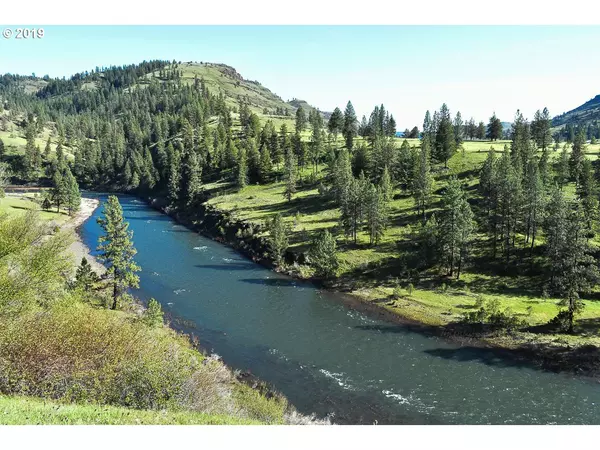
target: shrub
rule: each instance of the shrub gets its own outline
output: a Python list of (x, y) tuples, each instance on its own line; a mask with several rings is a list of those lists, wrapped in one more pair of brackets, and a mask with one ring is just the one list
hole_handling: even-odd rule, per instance
[(151, 298), (148, 303), (148, 305), (143, 314), (141, 320), (147, 325), (151, 327), (156, 327), (164, 324), (164, 314), (161, 307), (160, 303), (153, 298)]
[(477, 296), (476, 303), (477, 310), (467, 312), (463, 317), (463, 322), (471, 324), (477, 324), (481, 325), (486, 324), (496, 329), (512, 329), (523, 326), (524, 322), (517, 317), (510, 308), (506, 308), (502, 311), (500, 302), (497, 298), (493, 298), (487, 301), (484, 301), (482, 296)]

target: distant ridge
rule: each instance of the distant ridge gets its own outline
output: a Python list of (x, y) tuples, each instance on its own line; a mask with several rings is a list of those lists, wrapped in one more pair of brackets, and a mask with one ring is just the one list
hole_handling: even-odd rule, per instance
[(556, 127), (569, 124), (574, 125), (584, 125), (593, 121), (600, 120), (600, 95), (596, 95), (596, 96), (575, 109), (554, 117), (552, 124)]

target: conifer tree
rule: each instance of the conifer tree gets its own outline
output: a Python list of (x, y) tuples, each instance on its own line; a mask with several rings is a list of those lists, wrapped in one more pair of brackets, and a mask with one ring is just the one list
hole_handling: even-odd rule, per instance
[(451, 177), (442, 198), (442, 212), (440, 224), (440, 248), (442, 256), (446, 266), (449, 270), (448, 275), (453, 277), (455, 267), (457, 270), (457, 279), (459, 279), (463, 261), (467, 255), (472, 234), (474, 229), (473, 216), (470, 206), (465, 197), (464, 192), (460, 183), (455, 177)]
[(285, 253), (289, 245), (288, 236), (289, 232), (288, 228), (280, 214), (276, 214), (272, 219), (267, 221), (267, 226), (269, 233), (268, 243), (271, 254), (274, 259), (277, 266), (283, 265)]
[(594, 225), (598, 217), (598, 193), (596, 180), (595, 180), (591, 161), (584, 156), (583, 159), (579, 180), (576, 192), (578, 199), (579, 197), (581, 211), (586, 222), (586, 229), (591, 233), (587, 236), (588, 240), (593, 234)]
[(573, 143), (569, 162), (570, 174), (573, 181), (577, 184), (579, 184), (579, 180), (581, 173), (583, 164), (585, 147), (585, 136), (583, 128), (581, 127), (575, 136)]
[(393, 198), (393, 186), (389, 171), (387, 165), (384, 168), (383, 174), (380, 181), (379, 186), (383, 199), (384, 203), (389, 203)]
[[(494, 114), (490, 119), (487, 128), (487, 135), (488, 139), (494, 141), (502, 138), (502, 124), (499, 118)], [(480, 139), (484, 139), (485, 129), (483, 122), (480, 122), (478, 128), (477, 137)]]
[(51, 139), (49, 136), (44, 150), (44, 154), (43, 155), (45, 160), (48, 161), (51, 151)]
[(296, 113), (296, 122), (295, 120), (296, 133), (300, 134), (305, 128), (307, 123), (307, 120), (306, 115), (304, 110), (301, 105), (297, 110)]
[(366, 183), (364, 197), (366, 226), (369, 236), (371, 245), (377, 245), (382, 237), (387, 226), (387, 206), (382, 191), (371, 183)]
[[(507, 148), (498, 162), (497, 176), (498, 202), (497, 212), (500, 229), (502, 246), (506, 264), (508, 265), (510, 261), (511, 251), (514, 248), (517, 234), (519, 229), (519, 220), (522, 216), (521, 212), (523, 200), (522, 179), (518, 169), (514, 165)], [(520, 162), (520, 157), (515, 160)]]
[(556, 173), (556, 181), (558, 185), (561, 189), (566, 185), (570, 176), (570, 172), (569, 155), (567, 149), (567, 144), (565, 144), (561, 152), (557, 166)]
[(332, 176), (332, 188), (333, 194), (337, 203), (340, 208), (347, 198), (349, 189), (349, 188), (353, 178), (352, 169), (349, 156), (347, 149), (343, 148), (340, 151), (335, 161)]
[(333, 134), (336, 142), (337, 140), (338, 134), (342, 132), (344, 128), (344, 117), (342, 112), (337, 106), (333, 112), (328, 122), (328, 128), (329, 132)]
[(64, 179), (60, 171), (56, 171), (53, 177), (52, 183), (52, 187), (50, 191), (51, 198), (53, 203), (57, 208), (57, 212), (61, 211), (60, 210), (60, 206), (66, 202), (67, 192), (67, 187)]
[(122, 208), (116, 196), (111, 195), (103, 205), (103, 217), (96, 219), (104, 232), (100, 237), (98, 247), (99, 259), (107, 268), (107, 274), (113, 288), (111, 309), (117, 309), (119, 299), (127, 288), (137, 288), (139, 284), (139, 278), (136, 274), (140, 269), (133, 259), (137, 252), (132, 242), (133, 232), (128, 229), (129, 223), (123, 220)]
[(545, 195), (544, 186), (539, 169), (539, 164), (536, 157), (531, 157), (528, 163), (526, 174), (524, 189), (524, 197), (525, 227), (526, 234), (525, 245), (531, 240), (530, 248), (533, 250), (539, 225), (543, 218), (543, 213), (545, 209)]
[(551, 126), (551, 119), (550, 114), (547, 108), (544, 108), (541, 113), (538, 109), (534, 115), (534, 119), (531, 124), (531, 128), (532, 136), (537, 146), (543, 150), (548, 149), (552, 142)]
[(497, 160), (495, 154), (494, 148), (491, 146), (480, 173), (479, 191), (482, 197), (484, 207), (486, 231), (490, 234), (492, 245), (492, 257), (496, 258), (498, 234), (498, 191), (497, 168)]
[(246, 187), (248, 183), (248, 171), (247, 156), (247, 152), (243, 147), (239, 153), (238, 165), (237, 172), (237, 184), (238, 188), (242, 189)]
[(309, 257), (311, 264), (314, 268), (317, 276), (327, 278), (335, 276), (337, 270), (339, 266), (337, 254), (336, 242), (335, 238), (327, 229), (318, 234), (316, 238), (312, 241), (309, 252)]
[(460, 111), (458, 111), (453, 122), (453, 127), (454, 135), (457, 147), (461, 145), (464, 139), (464, 124)]
[(425, 223), (421, 222), (417, 225), (418, 228), (416, 241), (417, 241), (419, 249), (419, 261), (422, 262), (425, 267), (430, 267), (436, 265), (440, 258), (440, 228), (435, 213), (432, 213)]
[(587, 241), (586, 221), (583, 216), (583, 211), (577, 203), (572, 206), (565, 200), (561, 191), (557, 188), (553, 193), (551, 201), (547, 204), (549, 208), (545, 228), (547, 254), (550, 264), (550, 286), (555, 294), (559, 295), (563, 299), (560, 304), (567, 307), (566, 310), (561, 311), (555, 320), (559, 323), (562, 330), (569, 333), (573, 332), (575, 315), (581, 312), (584, 306), (579, 294), (589, 292), (599, 279), (598, 269)]
[(287, 150), (285, 157), (285, 188), (284, 195), (288, 201), (291, 201), (292, 197), (296, 192), (296, 165), (297, 167), (295, 156), (291, 148)]
[(369, 170), (372, 166), (372, 153), (366, 143), (364, 142), (360, 142), (355, 151), (352, 160), (352, 171), (355, 176), (359, 176), (361, 172), (365, 172)]
[(86, 257), (82, 257), (81, 262), (77, 269), (75, 279), (75, 287), (81, 288), (85, 291), (90, 291), (99, 280), (99, 276), (93, 270), (91, 266)]
[(64, 193), (65, 195), (64, 202), (68, 210), (69, 215), (73, 215), (77, 211), (79, 210), (81, 202), (81, 196), (78, 184), (75, 178), (72, 174), (68, 166), (66, 166), (63, 178), (64, 188)]
[(180, 168), (179, 153), (174, 150), (169, 162), (168, 187), (167, 198), (171, 206), (175, 206), (178, 202), (179, 198), (180, 176)]
[(191, 206), (195, 201), (197, 196), (200, 192), (201, 186), (201, 178), (202, 169), (198, 161), (198, 156), (194, 150), (185, 149), (181, 161), (181, 174), (179, 182), (179, 191), (178, 196), (180, 201), (182, 201), (184, 205)]
[(345, 109), (344, 114), (344, 120), (343, 133), (345, 140), (346, 147), (350, 152), (353, 148), (354, 138), (357, 134), (358, 127), (358, 123), (355, 111), (353, 105), (349, 100)]
[(411, 189), (417, 211), (418, 214), (422, 215), (423, 223), (426, 219), (426, 211), (430, 201), (431, 195), (433, 191), (434, 180), (430, 172), (429, 153), (430, 149), (429, 136), (426, 135), (422, 141), (420, 153)]
[(264, 145), (261, 149), (258, 170), (258, 176), (261, 183), (267, 183), (270, 177), (272, 169), (272, 162), (270, 152), (268, 146)]
[(340, 207), (341, 212), (340, 217), (340, 221), (346, 235), (351, 237), (356, 245), (358, 233), (362, 227), (365, 216), (365, 210), (366, 196), (368, 184), (363, 172), (361, 176), (358, 178), (351, 177), (347, 193)]

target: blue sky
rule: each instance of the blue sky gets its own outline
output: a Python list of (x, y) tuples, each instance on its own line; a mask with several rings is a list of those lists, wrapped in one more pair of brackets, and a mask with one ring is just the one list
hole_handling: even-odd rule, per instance
[(368, 114), (375, 105), (383, 103), (396, 117), (399, 128), (421, 126), (425, 111), (437, 109), (445, 101), (453, 114), (459, 109), (463, 116), (485, 121), (495, 111), (503, 121), (511, 121), (518, 107), (530, 119), (536, 109), (547, 106), (552, 114), (558, 114), (575, 107), (600, 93), (598, 46), (600, 42), (600, 27), (536, 26), (463, 26), (113, 26), (47, 26), (42, 40), (20, 40), (0, 38), (0, 72), (57, 76), (66, 76), (98, 66), (127, 64), (149, 59), (222, 62), (235, 67), (245, 78), (257, 80), (284, 99), (301, 98), (324, 110), (343, 108), (348, 100), (352, 101), (359, 115)]

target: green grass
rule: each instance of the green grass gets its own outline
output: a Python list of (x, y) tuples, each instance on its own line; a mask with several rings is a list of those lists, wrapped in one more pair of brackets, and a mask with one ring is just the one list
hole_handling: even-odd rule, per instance
[(0, 396), (0, 424), (5, 425), (129, 425), (232, 425), (261, 424), (260, 421), (245, 419), (222, 415), (215, 415), (192, 412), (184, 412), (141, 410), (101, 405), (73, 404), (35, 398), (18, 396), (12, 397)]
[[(543, 298), (541, 294), (542, 278), (492, 275), (493, 270), (470, 266), (465, 270), (459, 282), (445, 279), (437, 274), (426, 274), (410, 295), (405, 291), (400, 299), (392, 301), (399, 254), (397, 242), (406, 242), (411, 225), (417, 222), (412, 197), (397, 190), (395, 198), (390, 204), (390, 225), (378, 247), (369, 246), (367, 233), (360, 233), (357, 245), (345, 242), (343, 237), (338, 237), (340, 265), (338, 277), (352, 280), (353, 292), (367, 302), (375, 302), (399, 315), (431, 325), (442, 325), (459, 320), (466, 312), (475, 310), (475, 301), (478, 295), (487, 300), (494, 298), (499, 300), (502, 308), (507, 308), (531, 325), (541, 325), (551, 320), (559, 312), (558, 299)], [(292, 230), (290, 241), (292, 250), (303, 252), (314, 235), (321, 230), (337, 227), (339, 212), (335, 205), (319, 195), (316, 185), (301, 187), (290, 203), (284, 197), (284, 182), (276, 181), (270, 184), (249, 186), (240, 191), (224, 183), (205, 185), (216, 194), (207, 202), (220, 210), (228, 211), (236, 218), (261, 225), (275, 213), (281, 213)], [(500, 153), (510, 141), (464, 142), (462, 150), (458, 151), (448, 163), (449, 171), (461, 177), (469, 187), (477, 187), (478, 173), (491, 146)], [(582, 343), (600, 343), (599, 339), (594, 336), (600, 327), (600, 302), (585, 300), (586, 307), (578, 319), (580, 336), (567, 340)], [(430, 214), (438, 207), (439, 191), (445, 184), (444, 180), (437, 179)], [(600, 150), (600, 144), (587, 145), (586, 152), (590, 159), (596, 159)], [(482, 244), (485, 237), (479, 234), (474, 256), (484, 256)], [(444, 173), (439, 166), (434, 169), (437, 177)], [(420, 141), (409, 139), (408, 144), (418, 146)], [(444, 293), (440, 287), (443, 282), (450, 286)], [(559, 152), (551, 151), (551, 159), (558, 158)], [(302, 175), (305, 179), (311, 171), (307, 168)], [(356, 281), (357, 275), (372, 273)], [(572, 193), (573, 187), (568, 185), (565, 192)], [(397, 147), (401, 145), (403, 139), (397, 139)], [(539, 236), (538, 243), (543, 243), (543, 236)], [(406, 288), (406, 280), (401, 284)]]
[(66, 211), (62, 210), (57, 214), (55, 207), (50, 211), (45, 211), (41, 210), (38, 204), (32, 198), (32, 194), (10, 194), (5, 197), (0, 199), (0, 213), (5, 213), (12, 215), (23, 214), (31, 210), (38, 210), (42, 219), (59, 223), (63, 223), (69, 220), (69, 216)]

